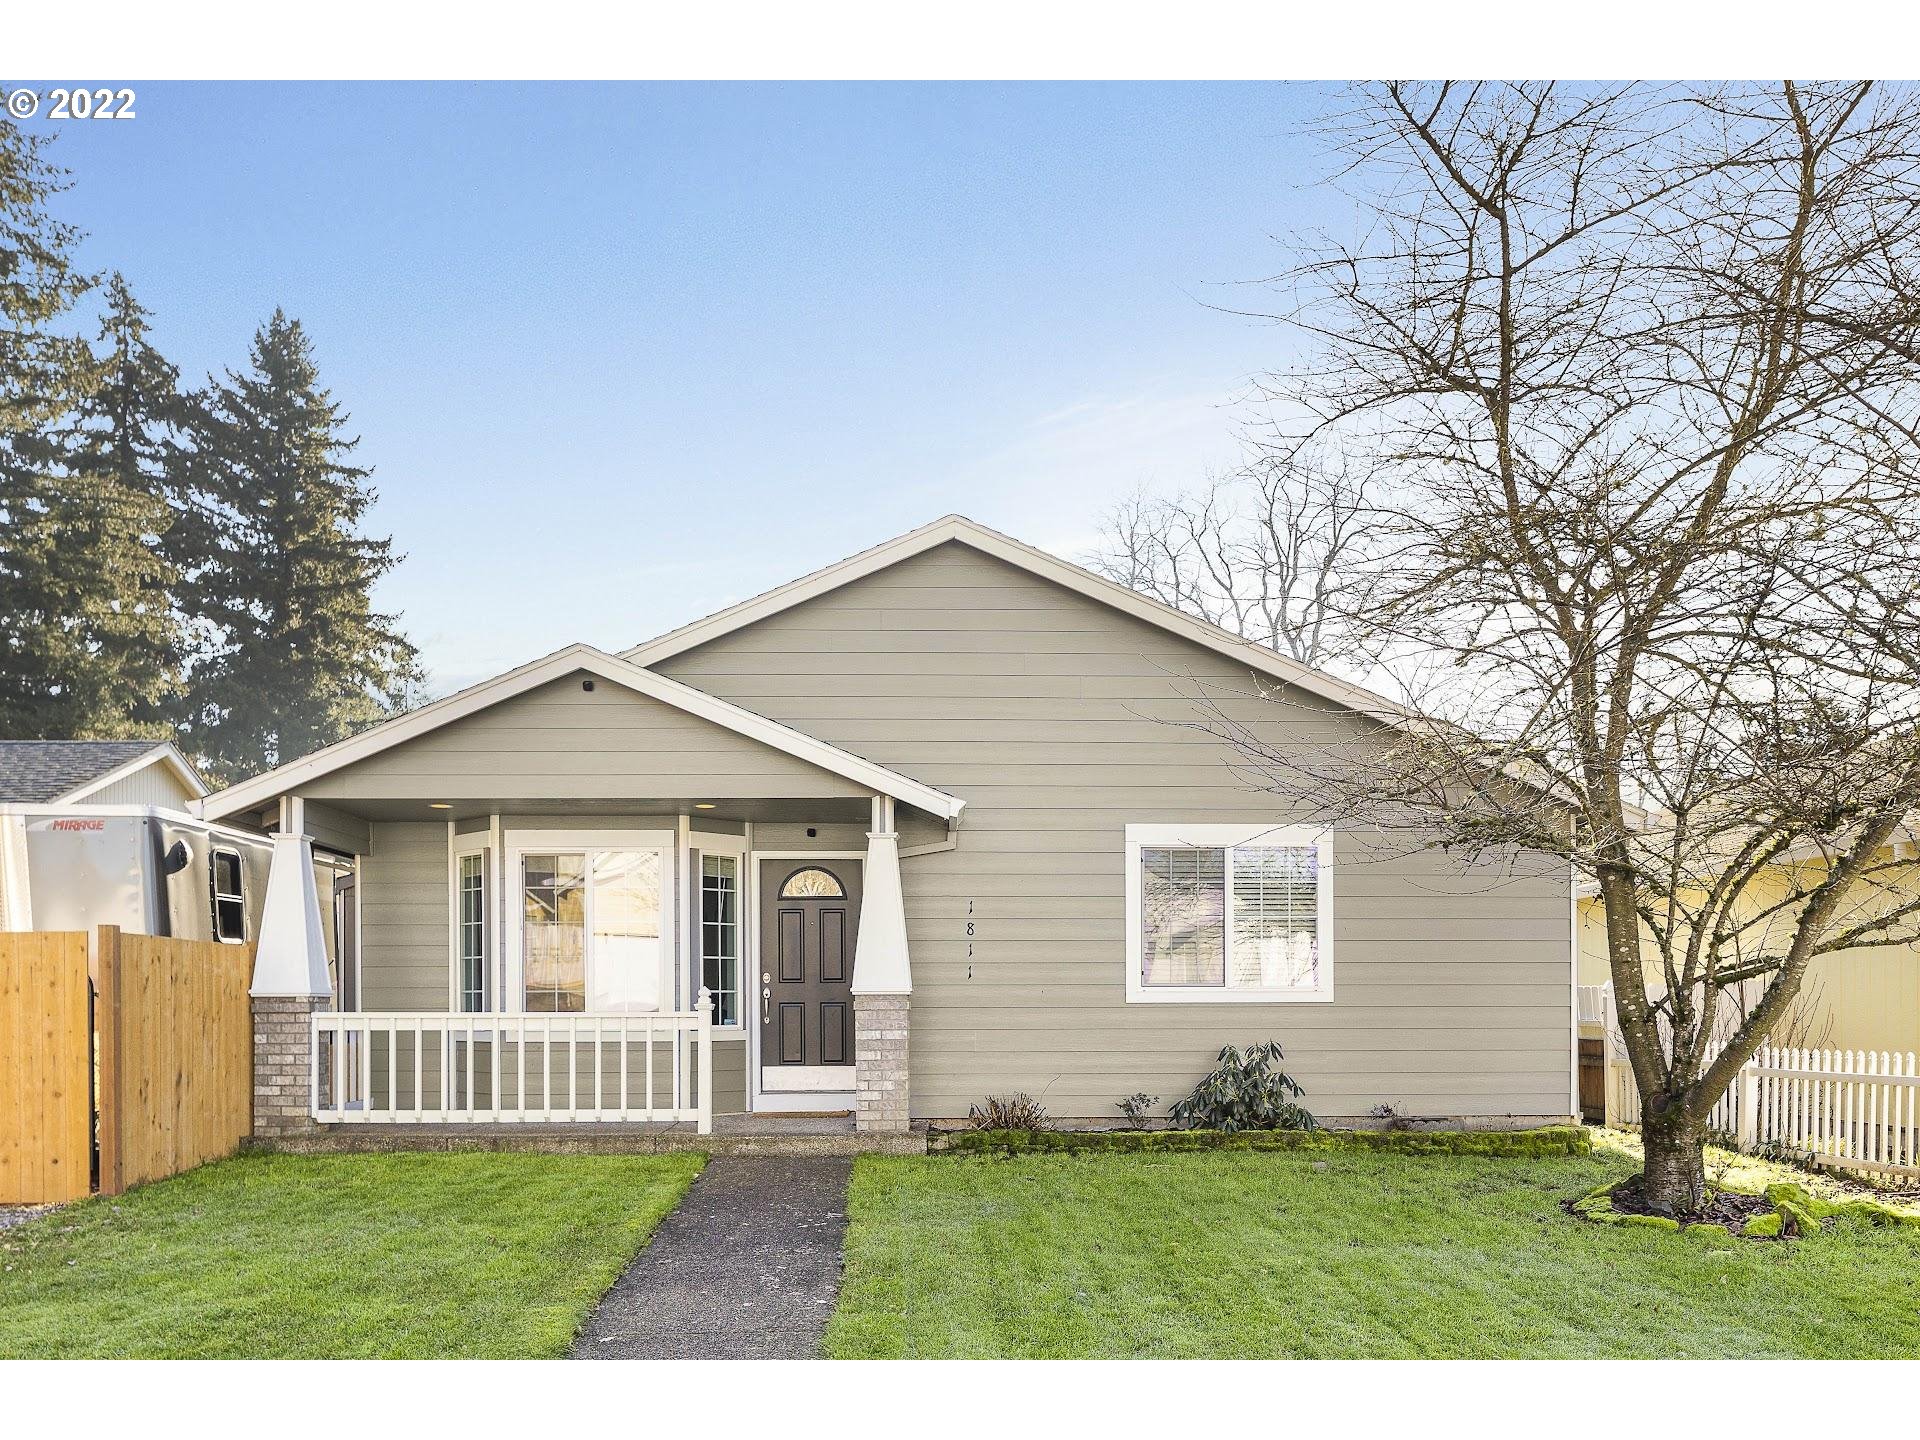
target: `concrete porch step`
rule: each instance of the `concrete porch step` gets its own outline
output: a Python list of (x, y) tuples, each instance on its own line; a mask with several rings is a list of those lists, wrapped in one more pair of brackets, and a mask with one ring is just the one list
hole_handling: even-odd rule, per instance
[(528, 1152), (562, 1154), (625, 1154), (697, 1151), (711, 1155), (792, 1155), (925, 1154), (927, 1145), (925, 1133), (890, 1134), (860, 1133), (849, 1116), (715, 1116), (713, 1133), (702, 1136), (689, 1124), (601, 1122), (474, 1124), (347, 1124), (323, 1126), (318, 1133), (255, 1138), (247, 1142), (247, 1149), (290, 1154), (379, 1153), (397, 1151)]

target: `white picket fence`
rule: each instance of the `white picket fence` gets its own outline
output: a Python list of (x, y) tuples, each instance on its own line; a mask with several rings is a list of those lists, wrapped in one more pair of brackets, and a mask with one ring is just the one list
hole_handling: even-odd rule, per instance
[[(1777, 1148), (1820, 1165), (1874, 1173), (1889, 1178), (1920, 1178), (1920, 1072), (1913, 1053), (1762, 1047), (1716, 1104), (1709, 1122), (1712, 1128), (1734, 1137), (1743, 1151)], [(1609, 1063), (1608, 1123), (1632, 1125), (1640, 1121), (1639, 1098), (1630, 1067), (1616, 1058)]]

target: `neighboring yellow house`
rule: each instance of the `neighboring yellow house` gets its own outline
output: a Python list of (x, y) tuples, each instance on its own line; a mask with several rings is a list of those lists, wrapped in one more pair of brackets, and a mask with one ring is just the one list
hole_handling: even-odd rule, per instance
[[(1818, 958), (1810, 969), (1799, 1001), (1782, 1028), (1793, 1033), (1776, 1033), (1776, 1043), (1816, 1048), (1897, 1052), (1920, 1051), (1920, 945), (1906, 944), (1850, 950)], [(1605, 1031), (1597, 1009), (1602, 999), (1596, 992), (1610, 981), (1605, 945), (1604, 915), (1597, 896), (1578, 899), (1578, 964), (1583, 1038), (1603, 1038)], [(1903, 844), (1912, 877), (1904, 882), (1920, 895), (1920, 858), (1914, 858), (1912, 844)], [(1658, 974), (1650, 960), (1649, 973)]]
[[(1904, 1184), (1920, 1176), (1920, 1064), (1920, 944), (1908, 943), (1837, 952), (1814, 960), (1798, 997), (1767, 1040), (1776, 1049), (1770, 1059), (1746, 1071), (1715, 1107), (1708, 1126), (1746, 1149), (1781, 1144), (1824, 1165), (1896, 1178)], [(1576, 896), (1580, 1107), (1587, 1119), (1614, 1125), (1637, 1125), (1641, 1114), (1638, 1092), (1612, 1020), (1603, 910), (1597, 897)], [(1884, 902), (1892, 909), (1920, 900), (1920, 854), (1911, 840), (1903, 840), (1885, 854), (1895, 866), (1881, 874)], [(1762, 916), (1795, 893), (1791, 872), (1784, 865), (1775, 872), (1770, 890), (1752, 895), (1750, 916)], [(1739, 1019), (1737, 1003), (1716, 1028), (1724, 1038)], [(1746, 1003), (1758, 1001), (1765, 981), (1746, 982)], [(1649, 990), (1663, 987), (1658, 966), (1649, 962)]]

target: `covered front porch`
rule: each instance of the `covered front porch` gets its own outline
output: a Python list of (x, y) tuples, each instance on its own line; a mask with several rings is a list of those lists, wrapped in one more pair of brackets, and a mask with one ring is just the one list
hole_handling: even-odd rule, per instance
[[(333, 852), (311, 890), (326, 953), (327, 1003), (310, 1008), (305, 1111), (320, 1126), (679, 1124), (708, 1135), (717, 1115), (857, 1116), (862, 1128), (905, 1128), (904, 1023), (891, 1024), (910, 991), (900, 877), (900, 825), (932, 835), (946, 826), (923, 813), (904, 819), (893, 796), (784, 801), (686, 798), (672, 810), (624, 811), (606, 803), (390, 801), (354, 807), (291, 795), (276, 828), (294, 843)], [(285, 987), (284, 950), (269, 907), (255, 992)], [(443, 806), (445, 819), (415, 818)]]
[(385, 744), (350, 741), (218, 796), (218, 814), (253, 820), (276, 836), (253, 987), (256, 1018), (256, 1130), (267, 1136), (361, 1127), (672, 1126), (710, 1135), (718, 1115), (850, 1117), (859, 1132), (904, 1133), (908, 1122), (907, 1015), (911, 983), (900, 859), (952, 847), (961, 803), (949, 795), (618, 662), (563, 652), (509, 693), (459, 709), (460, 696), (371, 733)]

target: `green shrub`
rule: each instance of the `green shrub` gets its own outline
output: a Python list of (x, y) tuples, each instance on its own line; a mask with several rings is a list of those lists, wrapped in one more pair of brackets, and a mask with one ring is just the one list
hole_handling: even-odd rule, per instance
[(1190, 1096), (1171, 1107), (1172, 1120), (1181, 1128), (1217, 1130), (1231, 1133), (1246, 1130), (1314, 1131), (1319, 1125), (1310, 1112), (1296, 1102), (1304, 1093), (1302, 1086), (1278, 1067), (1284, 1056), (1279, 1041), (1270, 1041), (1250, 1047), (1244, 1052), (1229, 1044), (1219, 1051), (1217, 1067), (1200, 1081)]

